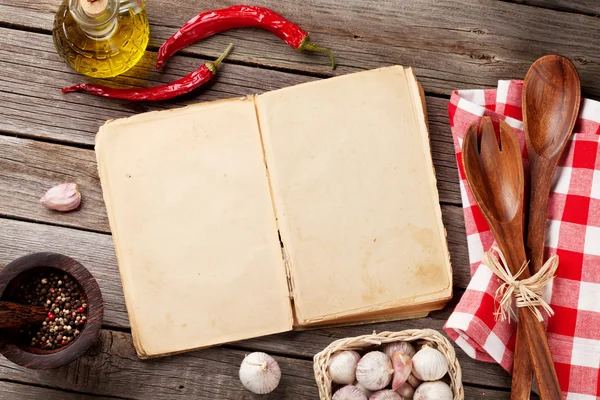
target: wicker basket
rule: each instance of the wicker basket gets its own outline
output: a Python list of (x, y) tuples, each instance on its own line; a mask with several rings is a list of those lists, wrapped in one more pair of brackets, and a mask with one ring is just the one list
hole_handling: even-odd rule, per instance
[(339, 351), (348, 350), (362, 350), (389, 343), (394, 342), (406, 341), (411, 342), (419, 340), (423, 340), (431, 343), (448, 359), (448, 371), (451, 381), (451, 386), (454, 396), (454, 400), (464, 400), (464, 391), (462, 383), (462, 374), (460, 366), (457, 360), (454, 348), (442, 334), (434, 330), (429, 329), (419, 330), (414, 329), (397, 332), (390, 332), (374, 333), (370, 335), (365, 335), (352, 338), (346, 338), (335, 341), (322, 351), (314, 356), (314, 362), (313, 366), (321, 400), (332, 400), (332, 381), (328, 371), (329, 361), (332, 355)]

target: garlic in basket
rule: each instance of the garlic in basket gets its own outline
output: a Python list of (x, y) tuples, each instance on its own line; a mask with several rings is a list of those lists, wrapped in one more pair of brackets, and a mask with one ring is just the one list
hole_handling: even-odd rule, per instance
[(394, 369), (393, 371), (392, 363), (389, 357), (383, 353), (378, 351), (373, 351), (364, 355), (358, 363), (356, 371), (356, 378), (359, 383), (367, 389), (373, 391), (382, 389), (390, 383)]
[(383, 390), (375, 393), (368, 399), (371, 400), (403, 400), (401, 396), (396, 392), (392, 390)]
[[(414, 374), (415, 373), (411, 373), (408, 378), (407, 381), (413, 388), (417, 388), (421, 383), (421, 380), (415, 377)], [(413, 367), (414, 369), (414, 366)]]
[(413, 346), (408, 342), (392, 342), (384, 346), (383, 351), (387, 356), (391, 358), (394, 353), (399, 351), (403, 353), (412, 358), (416, 352)]
[(447, 384), (441, 381), (437, 381), (433, 382), (426, 382), (420, 385), (416, 390), (414, 395), (413, 400), (452, 400), (453, 398), (452, 390), (450, 388)]
[(281, 376), (281, 372), (277, 362), (270, 356), (261, 352), (254, 352), (245, 357), (240, 367), (239, 374), (240, 380), (245, 388), (254, 393), (259, 394), (266, 394), (272, 392), (278, 386)]
[(336, 354), (330, 359), (328, 370), (333, 382), (340, 384), (352, 384), (355, 380), (357, 364), (361, 357), (356, 351), (343, 351)]
[(417, 352), (412, 359), (413, 367), (412, 372), (415, 376), (417, 378), (423, 381), (434, 381), (442, 378), (448, 371), (448, 362), (444, 355), (439, 351), (429, 346), (425, 345), (422, 349)]
[(343, 387), (335, 392), (331, 400), (368, 400), (366, 395), (358, 388), (354, 386), (350, 385)]
[(397, 393), (404, 398), (408, 399), (413, 398), (414, 393), (415, 389), (407, 382), (406, 381), (403, 385), (396, 389)]
[(365, 396), (370, 397), (373, 393), (373, 391), (369, 390), (357, 381), (355, 381), (353, 385), (361, 390), (365, 395)]
[(412, 362), (411, 357), (401, 351), (397, 351), (392, 355), (391, 359), (394, 371), (392, 385), (392, 389), (395, 390), (402, 386), (406, 382), (408, 378), (411, 373), (412, 367)]

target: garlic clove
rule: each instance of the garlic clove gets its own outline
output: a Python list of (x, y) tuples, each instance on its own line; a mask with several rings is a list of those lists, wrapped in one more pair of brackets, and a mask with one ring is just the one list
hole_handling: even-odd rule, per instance
[(453, 395), (452, 391), (448, 385), (444, 382), (440, 381), (436, 381), (432, 382), (425, 382), (420, 385), (416, 390), (414, 395), (413, 400), (453, 400)]
[(407, 381), (408, 377), (411, 373), (412, 367), (412, 361), (410, 357), (401, 351), (397, 351), (392, 355), (391, 359), (394, 371), (392, 385), (392, 389), (395, 390), (401, 386)]
[[(407, 382), (414, 388), (412, 389), (416, 389), (422, 382), (421, 380), (415, 377), (413, 373), (411, 373), (407, 379)], [(413, 367), (414, 369), (414, 366)]]
[(415, 389), (407, 382), (406, 381), (403, 385), (396, 389), (396, 392), (402, 397), (406, 399), (412, 399), (414, 394)]
[(357, 387), (351, 385), (347, 385), (336, 391), (333, 396), (331, 400), (368, 400), (366, 395)]
[(373, 391), (369, 390), (357, 381), (355, 381), (353, 385), (358, 388), (364, 393), (366, 397), (370, 397), (373, 393)]
[(420, 350), (418, 351), (412, 359), (413, 365), (412, 373), (416, 376), (415, 377), (423, 381), (433, 381), (441, 379), (448, 371), (448, 362), (444, 355), (439, 351), (429, 346), (425, 346)]
[(50, 209), (63, 212), (72, 211), (79, 207), (81, 200), (81, 196), (76, 183), (65, 183), (53, 187), (46, 192), (40, 200), (40, 202)]
[(416, 352), (415, 348), (408, 342), (393, 342), (388, 344), (384, 346), (383, 351), (387, 356), (391, 358), (394, 352), (400, 351), (412, 358)]
[(356, 371), (356, 378), (359, 383), (367, 389), (373, 391), (380, 390), (387, 386), (390, 382), (392, 377), (393, 371), (392, 363), (389, 357), (382, 352), (377, 351), (373, 351), (364, 355), (358, 363)]
[(330, 359), (328, 370), (333, 382), (340, 384), (352, 384), (355, 380), (357, 364), (361, 357), (356, 351), (343, 351), (336, 354)]
[(401, 396), (396, 392), (392, 390), (383, 390), (375, 393), (368, 399), (371, 400), (403, 400)]
[(253, 393), (258, 394), (266, 394), (272, 392), (278, 385), (281, 378), (281, 371), (279, 365), (272, 357), (265, 353), (259, 352), (255, 352), (246, 356), (242, 362), (239, 372), (239, 378), (244, 387)]

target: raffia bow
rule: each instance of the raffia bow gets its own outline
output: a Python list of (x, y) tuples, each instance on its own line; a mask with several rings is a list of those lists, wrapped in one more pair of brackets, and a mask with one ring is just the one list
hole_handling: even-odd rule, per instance
[[(528, 307), (534, 314), (540, 322), (544, 320), (538, 305), (550, 316), (554, 316), (554, 312), (550, 306), (542, 297), (542, 289), (554, 278), (559, 262), (558, 256), (554, 255), (548, 259), (539, 271), (528, 278), (521, 280), (517, 279), (528, 266), (529, 262), (525, 262), (515, 275), (511, 273), (506, 260), (502, 252), (497, 247), (493, 247), (483, 255), (483, 263), (496, 275), (500, 278), (503, 282), (497, 290), (494, 297), (498, 304), (494, 313), (496, 321), (499, 317), (502, 322), (510, 315), (516, 316), (512, 308), (513, 294), (516, 301), (516, 307)], [(496, 251), (500, 260), (493, 255)]]

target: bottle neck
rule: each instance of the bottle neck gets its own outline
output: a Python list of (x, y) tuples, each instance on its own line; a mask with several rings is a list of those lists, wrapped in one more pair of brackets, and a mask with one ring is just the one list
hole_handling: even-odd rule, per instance
[(69, 12), (77, 23), (81, 30), (91, 38), (97, 40), (109, 39), (116, 31), (118, 26), (119, 0), (113, 0), (103, 1), (104, 5), (101, 9), (90, 9), (89, 5), (83, 3), (91, 0), (69, 0)]

